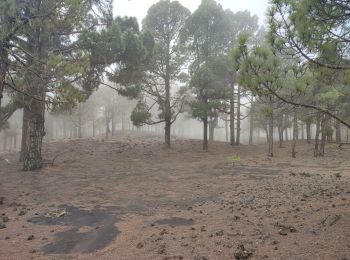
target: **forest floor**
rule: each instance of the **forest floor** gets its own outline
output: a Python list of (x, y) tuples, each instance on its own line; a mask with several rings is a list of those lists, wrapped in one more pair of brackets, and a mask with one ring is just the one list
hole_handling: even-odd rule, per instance
[[(2, 154), (0, 161), (0, 259), (159, 259), (163, 260), (188, 259), (202, 260), (209, 259), (318, 259), (350, 259), (350, 145), (341, 149), (334, 145), (328, 145), (325, 158), (313, 158), (312, 146), (300, 142), (296, 160), (290, 157), (290, 143), (286, 143), (284, 148), (275, 148), (276, 158), (267, 158), (265, 145), (231, 147), (225, 143), (211, 142), (208, 153), (201, 152), (201, 141), (176, 139), (171, 150), (163, 149), (162, 138), (137, 136), (129, 134), (112, 140), (70, 140), (45, 143), (44, 158), (51, 159), (60, 153), (53, 166), (48, 165), (39, 171), (22, 173), (16, 154)], [(240, 156), (235, 165), (227, 157)]]

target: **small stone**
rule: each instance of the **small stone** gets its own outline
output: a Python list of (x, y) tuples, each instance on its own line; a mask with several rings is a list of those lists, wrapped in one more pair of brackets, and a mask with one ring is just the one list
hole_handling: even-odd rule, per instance
[(33, 250), (31, 250), (30, 253), (37, 253), (37, 250), (35, 249)]
[(247, 259), (251, 257), (253, 254), (253, 253), (245, 249), (244, 245), (240, 244), (237, 248), (238, 251), (234, 253), (235, 258), (241, 260)]
[(9, 222), (9, 218), (7, 216), (3, 216), (2, 219), (4, 223)]
[(142, 249), (144, 246), (145, 245), (141, 242), (139, 242), (136, 247), (139, 249)]
[(26, 210), (24, 209), (23, 209), (19, 212), (18, 216), (22, 216), (26, 214)]
[(2, 229), (6, 228), (6, 225), (4, 223), (0, 223), (0, 229)]
[(5, 240), (10, 240), (10, 238), (11, 237), (7, 236), (6, 235)]
[(223, 236), (224, 235), (224, 231), (223, 230), (219, 230), (216, 232), (216, 236)]
[(287, 229), (280, 229), (278, 232), (279, 234), (283, 236), (287, 236), (288, 234)]
[(27, 239), (28, 240), (33, 240), (34, 239), (34, 235), (30, 235)]

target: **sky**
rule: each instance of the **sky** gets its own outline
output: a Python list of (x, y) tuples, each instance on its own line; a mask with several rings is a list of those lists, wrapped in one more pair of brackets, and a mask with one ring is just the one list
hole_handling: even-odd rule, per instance
[[(153, 4), (158, 2), (158, 0), (114, 0), (114, 9), (113, 11), (115, 16), (136, 16), (140, 24), (143, 19), (147, 13), (148, 8)], [(259, 18), (259, 23), (263, 25), (266, 21), (265, 15), (268, 5), (268, 0), (215, 0), (222, 5), (224, 9), (230, 9), (234, 12), (247, 10), (251, 12), (252, 14), (256, 14)], [(188, 8), (192, 13), (198, 7), (202, 0), (178, 0), (181, 4)]]

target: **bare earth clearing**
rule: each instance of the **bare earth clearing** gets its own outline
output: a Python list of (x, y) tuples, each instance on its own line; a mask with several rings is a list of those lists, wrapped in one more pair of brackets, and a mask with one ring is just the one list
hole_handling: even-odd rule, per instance
[[(21, 172), (16, 154), (1, 155), (0, 169), (0, 259), (198, 259), (350, 259), (350, 146), (342, 149), (331, 145), (327, 147), (326, 158), (312, 158), (312, 145), (299, 144), (297, 159), (290, 159), (290, 144), (285, 144), (285, 148), (275, 150), (276, 158), (268, 159), (265, 155), (266, 145), (232, 147), (224, 143), (210, 143), (210, 151), (206, 153), (201, 152), (201, 142), (193, 140), (176, 140), (171, 151), (163, 149), (162, 139), (155, 137), (124, 136), (111, 141), (93, 140), (74, 140), (45, 144), (44, 153), (47, 159), (64, 152), (56, 161), (54, 167), (46, 166), (40, 171), (28, 173)], [(240, 162), (234, 166), (226, 158), (235, 155), (240, 156)]]

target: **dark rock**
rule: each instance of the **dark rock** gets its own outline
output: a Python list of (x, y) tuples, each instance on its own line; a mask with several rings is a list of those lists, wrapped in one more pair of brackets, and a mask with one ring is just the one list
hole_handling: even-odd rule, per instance
[(3, 216), (2, 219), (4, 223), (9, 222), (9, 218), (7, 216)]
[(7, 236), (6, 235), (5, 240), (10, 240), (10, 238), (11, 237)]
[(34, 235), (30, 235), (27, 239), (28, 240), (33, 240), (34, 239)]
[(142, 249), (144, 246), (145, 245), (141, 242), (139, 242), (136, 247), (139, 249)]
[(0, 229), (2, 229), (6, 228), (6, 225), (4, 223), (0, 223)]
[(246, 259), (249, 259), (253, 254), (252, 252), (245, 249), (244, 245), (240, 244), (237, 248), (238, 251), (234, 253), (235, 260), (236, 259), (242, 260)]
[(223, 236), (224, 235), (224, 231), (223, 230), (219, 230), (216, 232), (216, 236)]
[(23, 209), (19, 212), (18, 216), (22, 216), (26, 214), (26, 210), (24, 209)]

